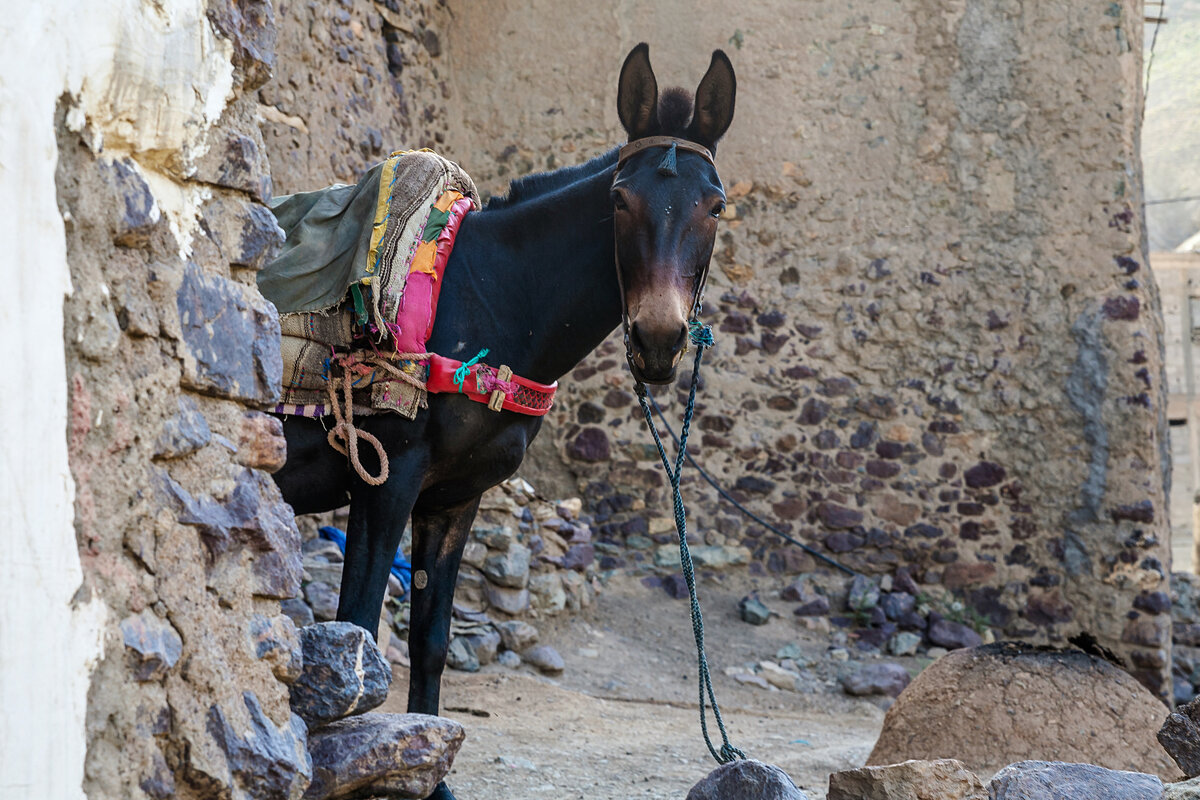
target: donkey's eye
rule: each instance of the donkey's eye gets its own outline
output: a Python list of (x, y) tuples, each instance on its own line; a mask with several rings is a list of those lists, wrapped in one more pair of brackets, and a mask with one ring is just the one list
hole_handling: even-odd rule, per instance
[(710, 212), (710, 213), (714, 218), (718, 217), (725, 211), (726, 205), (724, 201), (716, 203)]
[(612, 192), (612, 202), (615, 210), (620, 211), (624, 211), (628, 210), (628, 206), (621, 192)]

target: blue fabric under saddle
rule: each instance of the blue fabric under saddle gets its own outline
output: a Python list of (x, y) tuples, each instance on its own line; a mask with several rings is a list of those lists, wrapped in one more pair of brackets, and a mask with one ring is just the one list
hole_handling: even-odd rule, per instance
[[(391, 574), (399, 580), (404, 592), (403, 596), (407, 596), (411, 585), (412, 573), (412, 567), (409, 561), (404, 558), (402, 551), (398, 550), (394, 558), (391, 569)], [(347, 547), (346, 535), (342, 530), (331, 526), (324, 526), (319, 529), (319, 534), (322, 539), (335, 543), (344, 555)]]

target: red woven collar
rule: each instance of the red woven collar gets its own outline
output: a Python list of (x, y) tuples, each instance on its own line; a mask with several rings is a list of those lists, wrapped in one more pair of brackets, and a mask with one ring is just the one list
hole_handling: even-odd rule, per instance
[[(545, 385), (514, 375), (505, 380), (499, 378), (497, 369), (482, 363), (478, 363), (469, 367), (469, 375), (462, 383), (461, 393), (473, 400), (487, 405), (494, 410), (505, 410), (528, 415), (544, 416), (552, 406), (557, 384)], [(460, 393), (460, 387), (454, 380), (455, 373), (464, 363), (460, 361), (433, 354), (430, 363), (427, 390), (432, 393)]]

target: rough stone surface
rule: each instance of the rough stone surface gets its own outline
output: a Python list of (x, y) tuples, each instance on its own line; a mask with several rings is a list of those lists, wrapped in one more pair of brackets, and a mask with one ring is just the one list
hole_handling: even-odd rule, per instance
[(304, 663), (301, 672), (291, 687), (291, 708), (313, 729), (353, 714), (362, 714), (386, 701), (392, 671), (372, 638), (365, 630), (347, 622), (326, 622), (312, 625), (299, 630)]
[(1166, 713), (1162, 703), (1127, 673), (1102, 660), (1076, 650), (1057, 652), (1009, 642), (949, 652), (921, 672), (887, 712), (879, 739), (867, 761), (868, 765), (892, 764), (911, 759), (957, 759), (979, 775), (989, 775), (1009, 763), (1034, 758), (1093, 763), (1107, 768), (1155, 774), (1167, 781), (1181, 776), (1153, 736)]
[(147, 610), (123, 619), (120, 624), (121, 634), (129, 655), (134, 678), (140, 681), (159, 680), (177, 663), (182, 652), (182, 640), (170, 623)]
[(807, 800), (807, 795), (797, 787), (788, 775), (777, 767), (752, 760), (736, 760), (718, 767), (692, 787), (687, 796), (687, 800), (734, 800), (738, 798), (754, 798), (758, 800)]
[(1163, 783), (1158, 777), (1138, 772), (1109, 770), (1089, 764), (1037, 761), (1024, 761), (1006, 766), (995, 775), (988, 786), (989, 797), (996, 800), (1160, 800), (1163, 792)]
[(906, 669), (900, 664), (885, 662), (865, 665), (843, 675), (841, 679), (842, 686), (848, 694), (860, 696), (881, 694), (896, 697), (910, 684), (911, 677)]
[(1200, 699), (1195, 699), (1170, 713), (1157, 734), (1158, 741), (1189, 779), (1200, 775)]
[[(45, 304), (62, 303), (63, 329), (41, 331), (64, 347), (68, 424), (61, 430), (75, 493), (72, 543), (79, 546), (79, 604), (105, 609), (103, 654), (85, 669), (92, 686), (76, 736), (86, 736), (87, 759), (70, 767), (72, 747), (64, 749), (63, 775), (80, 769), (72, 793), (94, 797), (299, 799), (310, 779), (304, 723), (290, 714), (287, 682), (294, 670), (287, 634), (275, 625), (280, 600), (296, 596), (300, 586), (299, 535), (270, 475), (238, 464), (234, 454), (246, 403), (270, 402), (279, 380), (275, 316), (245, 273), (256, 256), (217, 245), (205, 227), (219, 215), (224, 231), (241, 231), (271, 216), (247, 191), (202, 182), (195, 155), (255, 125), (256, 103), (232, 61), (235, 48), (219, 38), (201, 2), (172, 3), (167, 18), (155, 4), (131, 3), (116, 16), (99, 11), (68, 28), (88, 41), (88, 91), (64, 93), (56, 114), (46, 105), (41, 122), (56, 128), (59, 150), (38, 162), (56, 166), (57, 226), (37, 235), (67, 257), (72, 293), (63, 299), (61, 276), (46, 284)], [(103, 28), (111, 23), (122, 35), (110, 48)], [(257, 0), (237, 0), (246, 9)]]
[(988, 800), (987, 792), (979, 778), (959, 761), (946, 759), (930, 761), (911, 760), (889, 766), (871, 766), (830, 774), (827, 800)]
[(304, 800), (336, 800), (355, 797), (426, 798), (448, 773), (465, 736), (462, 726), (449, 719), (417, 714), (393, 714), (371, 713), (335, 722), (309, 735), (309, 747), (312, 757), (313, 778)]
[(254, 648), (255, 657), (268, 661), (274, 675), (282, 682), (291, 684), (300, 676), (303, 664), (303, 653), (297, 628), (291, 618), (283, 614), (269, 618), (257, 613), (251, 620), (249, 632)]
[(277, 398), (281, 389), (282, 367), (279, 319), (274, 307), (253, 292), (227, 279), (207, 274), (190, 262), (185, 268), (176, 301), (181, 326), (182, 344), (183, 384), (198, 391), (232, 399), (267, 403)]
[(1175, 783), (1170, 783), (1165, 785), (1161, 800), (1200, 800), (1200, 778), (1194, 778), (1186, 781)]
[(283, 435), (282, 422), (276, 417), (258, 411), (248, 411), (243, 416), (241, 425), (239, 429), (237, 461), (245, 466), (272, 472), (278, 471), (287, 460), (287, 445)]
[(193, 399), (181, 396), (178, 400), (179, 412), (164, 423), (162, 433), (156, 443), (155, 456), (161, 458), (176, 458), (190, 454), (208, 444), (211, 439), (211, 432), (206, 420)]
[[(218, 705), (211, 707), (208, 714), (208, 729), (224, 757), (224, 766), (229, 774), (228, 782), (250, 796), (285, 798), (295, 797), (308, 783), (312, 774), (312, 762), (307, 747), (307, 732), (304, 722), (295, 714), (291, 715), (288, 725), (277, 727), (265, 714), (257, 698), (251, 691), (242, 694), (250, 725), (245, 727)], [(207, 777), (224, 777), (218, 774)]]

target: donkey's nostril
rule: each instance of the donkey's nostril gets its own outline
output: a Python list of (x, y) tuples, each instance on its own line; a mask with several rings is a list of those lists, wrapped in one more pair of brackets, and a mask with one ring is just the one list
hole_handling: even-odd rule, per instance
[(688, 329), (686, 325), (681, 326), (679, 334), (672, 348), (672, 352), (677, 352), (682, 350), (685, 345)]
[(636, 321), (631, 324), (630, 331), (630, 339), (631, 343), (635, 349), (643, 351), (647, 349), (645, 342), (643, 341), (638, 323)]

